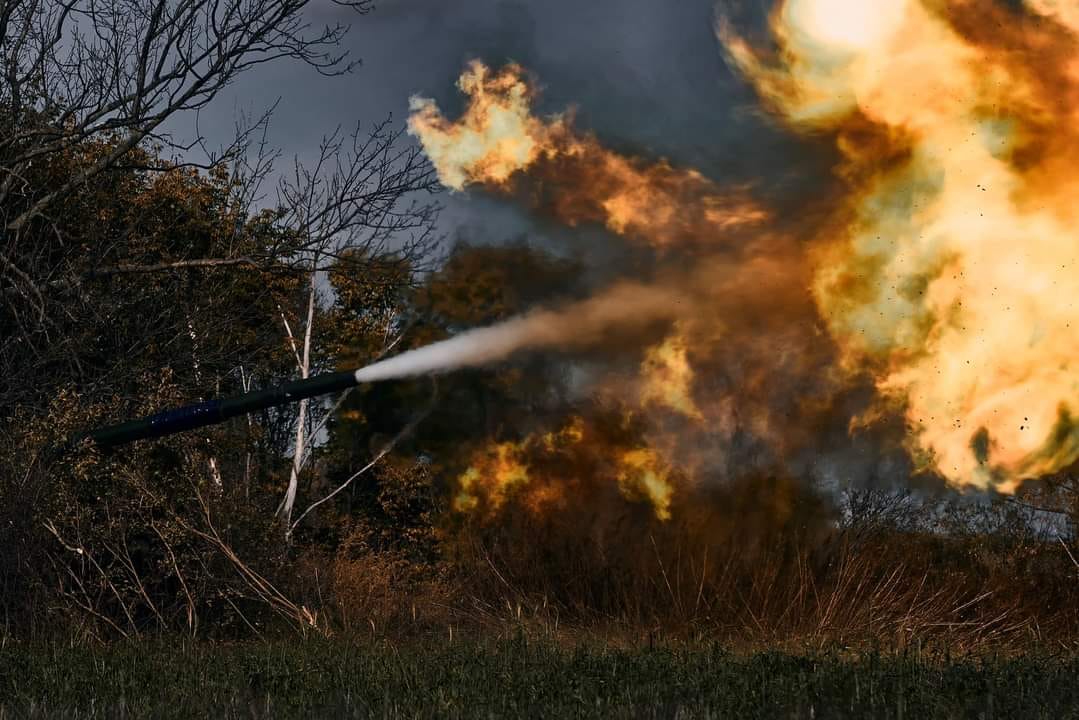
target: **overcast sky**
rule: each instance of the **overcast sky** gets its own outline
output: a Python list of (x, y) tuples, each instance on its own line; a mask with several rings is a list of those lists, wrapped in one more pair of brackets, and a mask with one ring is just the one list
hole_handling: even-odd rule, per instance
[[(535, 74), (543, 86), (540, 109), (543, 113), (577, 107), (579, 126), (594, 131), (606, 144), (635, 153), (667, 157), (675, 163), (692, 165), (716, 179), (749, 180), (769, 170), (771, 182), (798, 182), (797, 164), (785, 161), (793, 149), (791, 141), (769, 128), (754, 111), (752, 94), (725, 66), (714, 33), (714, 0), (382, 0), (370, 15), (359, 17), (325, 0), (315, 0), (309, 16), (316, 26), (340, 21), (353, 23), (346, 44), (351, 56), (363, 61), (351, 75), (326, 79), (300, 63), (280, 62), (254, 69), (225, 91), (200, 120), (200, 130), (213, 146), (230, 138), (237, 112), (259, 113), (281, 98), (270, 127), (269, 140), (284, 151), (283, 165), (294, 155), (310, 158), (322, 136), (340, 125), (350, 127), (356, 122), (372, 123), (392, 114), (396, 122), (405, 122), (410, 95), (432, 96), (451, 117), (461, 109), (461, 97), (453, 84), (467, 61), (476, 57), (493, 66), (516, 60)], [(555, 231), (536, 228), (513, 207), (472, 193), (444, 196), (443, 232), (492, 243), (526, 232), (536, 235)], [(750, 14), (763, 17), (765, 0), (749, 0)]]

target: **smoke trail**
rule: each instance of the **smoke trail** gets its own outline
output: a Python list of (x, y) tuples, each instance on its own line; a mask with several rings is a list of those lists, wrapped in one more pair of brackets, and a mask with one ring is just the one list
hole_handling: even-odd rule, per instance
[(413, 376), (497, 362), (520, 350), (557, 346), (564, 347), (585, 347), (595, 345), (609, 338), (614, 331), (623, 332), (641, 330), (657, 323), (673, 321), (679, 314), (683, 297), (669, 288), (623, 283), (612, 287), (602, 294), (557, 310), (539, 310), (496, 325), (466, 332), (449, 339), (378, 362), (356, 371), (356, 381), (362, 383)]

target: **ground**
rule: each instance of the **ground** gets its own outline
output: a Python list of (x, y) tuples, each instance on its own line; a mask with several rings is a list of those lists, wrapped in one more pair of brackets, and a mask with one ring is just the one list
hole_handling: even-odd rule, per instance
[(633, 718), (1079, 718), (1079, 659), (1067, 657), (932, 658), (915, 652), (885, 655), (871, 652), (737, 652), (706, 644), (611, 649), (596, 645), (565, 647), (520, 638), (494, 643), (467, 641), (411, 642), (403, 645), (354, 639), (247, 642), (235, 645), (154, 641), (94, 648), (5, 646), (0, 652), (0, 718), (307, 718), (311, 717), (378, 718), (620, 717)]

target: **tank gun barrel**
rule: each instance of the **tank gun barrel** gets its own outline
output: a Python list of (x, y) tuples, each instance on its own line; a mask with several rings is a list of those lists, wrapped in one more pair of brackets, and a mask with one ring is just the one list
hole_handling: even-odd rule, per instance
[(219, 423), (237, 416), (321, 395), (343, 391), (359, 384), (355, 371), (322, 374), (235, 396), (217, 399), (169, 410), (131, 421), (95, 429), (77, 436), (72, 440), (76, 443), (88, 438), (101, 449), (141, 440), (161, 437)]

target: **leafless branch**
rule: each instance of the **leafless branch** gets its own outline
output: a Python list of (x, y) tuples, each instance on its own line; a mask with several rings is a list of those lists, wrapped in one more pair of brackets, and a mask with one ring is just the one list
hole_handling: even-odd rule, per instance
[[(339, 47), (348, 25), (313, 28), (304, 15), (311, 0), (115, 0), (104, 4), (94, 0), (0, 0), (0, 275), (43, 315), (42, 274), (19, 252), (12, 252), (20, 232), (43, 218), (51, 207), (105, 172), (115, 168), (164, 170), (179, 166), (211, 168), (239, 159), (268, 115), (237, 130), (235, 141), (200, 164), (188, 158), (161, 164), (134, 151), (151, 141), (182, 153), (205, 144), (201, 136), (184, 144), (162, 130), (168, 121), (185, 112), (198, 112), (248, 68), (286, 57), (305, 63), (321, 73), (331, 75), (347, 72), (355, 65)], [(77, 161), (59, 182), (43, 186), (33, 177), (62, 153)], [(362, 15), (371, 9), (371, 0), (335, 0)]]

